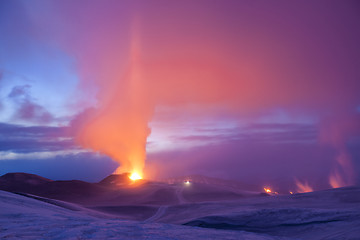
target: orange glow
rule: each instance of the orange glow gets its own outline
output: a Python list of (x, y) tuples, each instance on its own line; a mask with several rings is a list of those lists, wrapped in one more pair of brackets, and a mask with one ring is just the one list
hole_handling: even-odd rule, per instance
[(272, 192), (270, 188), (264, 188), (264, 191), (267, 193), (271, 193)]
[(142, 179), (142, 176), (135, 172), (133, 173), (129, 176), (130, 179), (134, 181)]
[(346, 186), (346, 184), (338, 172), (339, 171), (334, 171), (332, 175), (330, 175), (329, 180), (329, 184), (330, 184), (332, 188), (337, 188), (341, 187)]
[(288, 193), (293, 194), (293, 192), (291, 191)]
[(332, 188), (337, 188), (352, 185), (353, 183), (353, 175), (354, 175), (353, 171), (353, 167), (352, 165), (350, 156), (343, 151), (337, 158), (336, 161), (336, 167), (333, 171), (331, 175), (329, 177), (329, 184), (330, 184)]
[(147, 138), (150, 133), (148, 122), (152, 115), (152, 107), (148, 107), (149, 103), (144, 87), (144, 80), (142, 72), (140, 39), (137, 22), (133, 22), (130, 49), (127, 58), (128, 65), (123, 72), (111, 71), (101, 78), (101, 80), (106, 79), (106, 84), (102, 84), (103, 88), (99, 95), (99, 105), (96, 111), (91, 112), (86, 115), (76, 139), (83, 147), (89, 148), (107, 155), (120, 164), (120, 167), (114, 172), (120, 174), (126, 172), (132, 172), (131, 180), (141, 179), (145, 164), (146, 152), (145, 147)]
[(306, 182), (301, 182), (297, 180), (295, 180), (295, 182), (297, 186), (298, 190), (297, 188), (297, 192), (301, 193), (312, 192), (313, 190), (313, 188), (307, 183), (309, 182), (304, 181)]

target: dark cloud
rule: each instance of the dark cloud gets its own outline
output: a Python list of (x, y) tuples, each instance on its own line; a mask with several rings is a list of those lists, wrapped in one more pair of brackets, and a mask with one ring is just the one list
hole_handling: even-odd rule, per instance
[(47, 136), (60, 137), (67, 137), (71, 136), (68, 127), (61, 127), (39, 126), (28, 126), (30, 127), (25, 126), (12, 124), (4, 123), (0, 123), (0, 136), (5, 135), (3, 134), (7, 134), (9, 135), (5, 137), (18, 136), (23, 137), (43, 137)]
[(70, 149), (75, 148), (74, 144), (72, 140), (52, 141), (36, 141), (30, 140), (20, 139), (18, 140), (0, 140), (0, 151), (9, 151), (21, 153), (34, 152), (55, 151), (67, 150)]
[(16, 111), (13, 117), (15, 119), (23, 120), (28, 121), (35, 123), (50, 123), (54, 118), (51, 113), (47, 111), (44, 107), (36, 103), (34, 99), (32, 99), (30, 92), (31, 85), (24, 85), (20, 86), (15, 86), (8, 95), (8, 98), (12, 99), (17, 105)]
[(31, 86), (29, 85), (24, 85), (20, 86), (17, 86), (13, 87), (11, 91), (8, 96), (10, 98), (16, 98), (14, 99), (23, 98), (30, 98), (30, 93), (29, 93)]
[(69, 127), (50, 127), (44, 126), (28, 127), (17, 125), (2, 123), (0, 123), (0, 151), (9, 151), (21, 153), (30, 152), (55, 151), (65, 150), (77, 148), (69, 132)]

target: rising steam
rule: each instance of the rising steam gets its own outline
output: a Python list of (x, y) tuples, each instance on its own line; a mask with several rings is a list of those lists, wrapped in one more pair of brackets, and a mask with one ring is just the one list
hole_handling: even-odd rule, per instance
[(333, 117), (331, 120), (324, 124), (324, 128), (321, 134), (322, 141), (328, 144), (336, 151), (336, 155), (334, 161), (332, 165), (332, 170), (329, 177), (329, 183), (331, 187), (335, 188), (353, 185), (355, 182), (355, 176), (354, 167), (352, 159), (348, 146), (348, 142), (351, 137), (356, 135), (359, 131), (360, 127), (359, 116), (355, 115), (349, 115), (344, 113), (337, 117)]
[(297, 192), (299, 193), (312, 192), (313, 190), (313, 189), (309, 184), (307, 181), (302, 182), (296, 179), (295, 182), (295, 183), (297, 187)]
[(77, 137), (78, 142), (85, 147), (98, 151), (112, 157), (112, 159), (120, 163), (120, 167), (116, 171), (116, 173), (129, 172), (135, 173), (138, 177), (142, 176), (146, 155), (145, 149), (147, 136), (151, 133), (147, 123), (151, 119), (152, 110), (144, 86), (144, 76), (142, 75), (140, 41), (137, 23), (135, 21), (132, 31), (130, 53), (128, 57), (128, 62), (124, 75), (119, 77), (113, 86), (113, 91), (109, 91), (102, 100), (100, 98), (100, 105), (86, 120)]

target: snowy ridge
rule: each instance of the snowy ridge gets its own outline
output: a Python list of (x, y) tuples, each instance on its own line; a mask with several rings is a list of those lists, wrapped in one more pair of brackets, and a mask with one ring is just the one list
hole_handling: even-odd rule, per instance
[(149, 224), (141, 222), (122, 220), (116, 218), (91, 216), (85, 212), (73, 211), (38, 200), (2, 191), (0, 191), (0, 238), (3, 239), (155, 239), (160, 240), (165, 239), (167, 240), (174, 239), (251, 239), (255, 240), (262, 239), (275, 239), (269, 236), (237, 231), (221, 231), (166, 224), (152, 223)]

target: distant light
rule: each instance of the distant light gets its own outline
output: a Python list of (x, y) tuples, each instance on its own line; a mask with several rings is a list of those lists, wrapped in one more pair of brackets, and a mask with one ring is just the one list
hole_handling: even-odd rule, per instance
[(291, 191), (288, 193), (293, 194), (293, 192)]
[(267, 193), (271, 193), (272, 192), (270, 188), (264, 188), (264, 191)]
[(129, 178), (134, 181), (141, 179), (143, 178), (137, 173), (135, 172), (131, 174)]
[(189, 185), (190, 183), (190, 181), (188, 179), (186, 182), (185, 180), (185, 184)]

